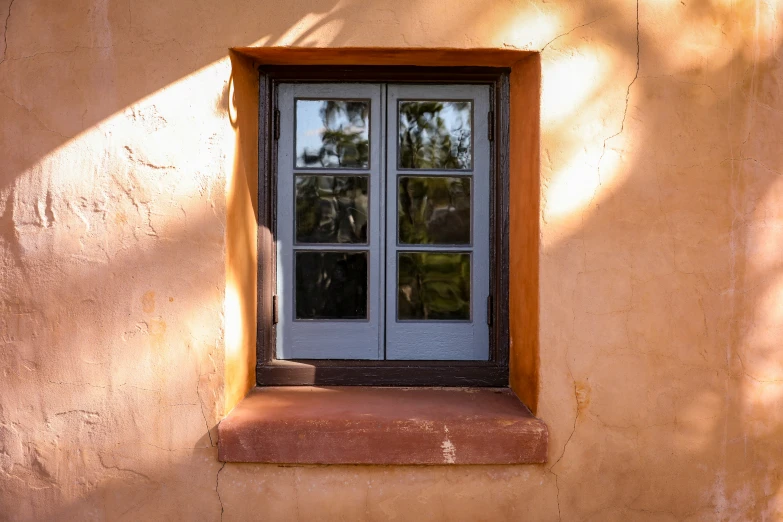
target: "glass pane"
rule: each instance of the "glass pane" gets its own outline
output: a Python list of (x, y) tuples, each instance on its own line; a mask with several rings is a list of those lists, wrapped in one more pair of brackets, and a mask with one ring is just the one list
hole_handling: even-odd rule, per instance
[(296, 319), (367, 319), (367, 293), (368, 289), (367, 270), (367, 252), (322, 252), (296, 251), (295, 297)]
[(398, 181), (398, 237), (401, 244), (469, 244), (471, 231), (471, 179), (467, 177), (423, 177), (399, 176)]
[(365, 176), (300, 176), (295, 177), (296, 205), (296, 242), (301, 243), (367, 243), (368, 199), (368, 186), (369, 178)]
[(398, 320), (470, 320), (470, 264), (470, 253), (415, 252), (398, 252)]
[(369, 122), (370, 100), (296, 100), (296, 167), (339, 168), (369, 168)]
[(399, 106), (399, 168), (437, 169), (457, 169), (470, 170), (472, 165), (471, 144), (471, 125), (472, 103), (468, 101), (400, 101)]

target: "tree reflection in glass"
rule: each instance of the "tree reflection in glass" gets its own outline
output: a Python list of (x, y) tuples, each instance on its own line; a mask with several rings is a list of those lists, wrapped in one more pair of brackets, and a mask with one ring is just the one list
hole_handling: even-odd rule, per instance
[(369, 100), (304, 100), (298, 99), (296, 103), (296, 167), (341, 168), (369, 168), (369, 120), (370, 104)]
[(295, 180), (296, 200), (296, 242), (301, 243), (367, 243), (368, 199), (368, 176), (326, 176), (298, 175)]
[(470, 253), (421, 252), (398, 252), (398, 320), (470, 320)]
[(472, 168), (471, 147), (471, 122), (472, 104), (468, 101), (400, 101), (399, 106), (399, 168), (434, 169), (453, 169), (468, 170)]
[(300, 251), (296, 254), (295, 283), (295, 306), (297, 319), (367, 319), (367, 252), (326, 252)]
[(398, 180), (398, 231), (400, 244), (469, 244), (471, 240), (471, 178), (466, 176), (456, 177), (436, 176), (438, 177), (400, 176)]

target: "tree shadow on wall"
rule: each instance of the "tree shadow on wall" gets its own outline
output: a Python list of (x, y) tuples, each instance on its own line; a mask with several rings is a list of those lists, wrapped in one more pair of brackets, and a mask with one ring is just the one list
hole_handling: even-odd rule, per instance
[[(641, 74), (632, 84), (620, 135), (605, 142), (601, 165), (607, 176), (571, 234), (543, 244), (541, 267), (543, 414), (552, 435), (551, 463), (535, 469), (557, 487), (557, 502), (545, 511), (564, 520), (663, 519), (753, 518), (783, 485), (778, 472), (766, 466), (779, 460), (783, 426), (761, 403), (765, 364), (775, 364), (774, 344), (759, 352), (758, 320), (770, 320), (767, 292), (781, 273), (780, 259), (763, 267), (747, 266), (752, 254), (765, 243), (781, 244), (762, 220), (776, 216), (772, 203), (782, 164), (751, 157), (746, 148), (762, 137), (760, 126), (751, 125), (748, 146), (730, 132), (728, 140), (704, 144), (698, 129), (685, 134), (686, 122), (704, 121), (738, 128), (744, 115), (751, 98), (770, 94), (770, 106), (780, 101), (764, 89), (764, 74), (781, 75), (775, 57), (755, 63), (738, 53), (726, 66), (704, 71), (703, 85)], [(127, 233), (130, 248), (90, 262), (91, 270), (73, 270), (62, 259), (41, 284), (19, 276), (24, 270), (40, 273), (51, 268), (45, 234), (39, 253), (23, 250), (4, 278), (3, 292), (14, 299), (12, 336), (0, 358), (10, 377), (2, 383), (3, 397), (23, 397), (24, 407), (0, 409), (2, 443), (13, 464), (0, 460), (3, 478), (2, 504), (36, 519), (230, 519), (239, 506), (221, 504), (220, 489), (246, 488), (247, 504), (260, 495), (252, 486), (219, 482), (214, 436), (220, 371), (214, 331), (220, 331), (223, 235), (211, 235), (223, 206), (203, 205), (165, 226), (155, 227), (131, 197), (120, 205), (126, 216), (140, 215), (133, 232), (112, 224), (101, 233)], [(0, 192), (12, 185), (23, 172), (72, 138), (130, 104), (225, 56), (225, 45), (206, 46), (195, 56), (179, 40), (164, 40), (145, 30), (143, 43), (167, 58), (151, 65), (124, 53), (99, 57), (113, 73), (116, 97), (102, 97), (107, 84), (96, 80), (85, 86), (85, 99), (98, 101), (87, 113), (63, 91), (50, 92), (54, 77), (70, 77), (77, 58), (100, 50), (73, 49), (74, 61), (42, 62), (46, 93), (32, 89), (29, 102), (45, 96), (53, 105), (28, 109), (5, 99), (8, 115), (20, 110), (22, 126), (3, 131), (31, 137), (31, 148), (1, 152), (9, 159), (0, 178)], [(361, 19), (357, 4), (322, 4), (323, 19), (293, 41), (303, 44), (325, 24), (344, 21), (332, 44), (351, 42), (351, 21)], [(209, 36), (242, 45), (254, 38), (253, 17), (237, 15), (230, 26)], [(196, 33), (209, 13), (182, 18), (166, 13), (156, 33)], [(13, 24), (7, 62), (0, 66), (5, 75), (25, 78), (24, 58), (15, 55)], [(636, 34), (616, 27), (605, 34), (608, 43), (624, 49)], [(597, 4), (584, 12), (584, 20), (623, 16)], [(627, 88), (609, 76), (603, 88), (617, 92), (611, 99), (623, 104)], [(458, 501), (443, 494), (442, 514), (459, 520)], [(80, 302), (39, 315), (42, 300), (71, 303)], [(642, 43), (640, 59), (661, 64), (664, 59)], [(613, 161), (629, 176), (608, 186)], [(628, 133), (635, 136), (632, 145), (616, 152), (613, 144)], [(281, 27), (292, 27), (304, 14), (291, 9)], [(472, 20), (467, 13), (451, 30), (469, 30)], [(13, 215), (3, 233), (18, 241)], [(170, 282), (163, 288), (145, 283), (154, 275)], [(438, 470), (447, 479), (465, 471), (446, 467)], [(600, 100), (592, 98), (575, 110), (586, 112)], [(369, 471), (384, 482), (386, 468)], [(606, 302), (592, 298), (608, 290), (612, 292)], [(550, 132), (567, 134), (570, 121)], [(259, 466), (229, 464), (228, 468), (263, 469)], [(346, 467), (333, 467), (327, 473), (346, 474)], [(291, 496), (278, 501), (289, 506), (299, 501)], [(283, 36), (283, 32), (266, 35), (268, 43)], [(722, 91), (727, 79), (743, 80)], [(548, 50), (556, 54), (565, 37)], [(575, 156), (584, 144), (571, 143)], [(666, 107), (675, 98), (685, 105)], [(62, 105), (63, 113), (45, 112)]]
[[(7, 46), (0, 68), (0, 105), (5, 123), (2, 128), (5, 139), (0, 140), (0, 157), (4, 158), (0, 173), (0, 193), (4, 193), (14, 180), (44, 157), (110, 117), (120, 113), (139, 101), (227, 57), (229, 48), (253, 45), (292, 47), (326, 45), (336, 47), (348, 45), (366, 30), (369, 11), (357, 1), (320, 0), (309, 2), (306, 9), (292, 8), (280, 10), (276, 3), (260, 3), (243, 0), (228, 6), (222, 3), (203, 4), (197, 9), (187, 3), (158, 5), (133, 3), (125, 4), (108, 3), (97, 9), (85, 1), (38, 9), (35, 4), (13, 2), (0, 16), (6, 16), (4, 36)], [(475, 3), (460, 19), (442, 27), (441, 34), (429, 34), (434, 40), (469, 28), (474, 16), (486, 11), (490, 0), (482, 0)], [(53, 32), (46, 39), (32, 40), (38, 28)], [(325, 37), (320, 33), (326, 27), (338, 27)], [(403, 27), (398, 19), (388, 21), (390, 25)], [(276, 28), (269, 30), (271, 20)]]
[[(681, 71), (672, 75), (655, 75), (655, 65), (667, 64), (666, 50), (647, 45), (644, 30), (640, 35), (640, 69), (628, 88), (628, 105), (615, 135), (606, 140), (597, 165), (601, 172), (595, 193), (582, 209), (575, 205), (576, 227), (567, 237), (543, 241), (541, 279), (543, 397), (551, 403), (539, 411), (549, 423), (554, 445), (549, 468), (556, 476), (562, 520), (627, 520), (631, 519), (726, 520), (775, 518), (782, 515), (778, 496), (783, 483), (775, 465), (783, 451), (783, 421), (773, 404), (780, 399), (780, 361), (774, 332), (782, 327), (775, 311), (781, 298), (775, 288), (783, 274), (780, 202), (783, 161), (769, 146), (783, 131), (778, 117), (781, 101), (776, 85), (783, 73), (777, 48), (760, 60), (751, 51), (760, 44), (751, 33), (722, 66)], [(560, 172), (549, 176), (547, 196), (554, 201)], [(702, 1), (698, 6), (707, 18), (715, 14)], [(613, 170), (624, 177), (613, 181)], [(573, 404), (567, 415), (561, 407)]]

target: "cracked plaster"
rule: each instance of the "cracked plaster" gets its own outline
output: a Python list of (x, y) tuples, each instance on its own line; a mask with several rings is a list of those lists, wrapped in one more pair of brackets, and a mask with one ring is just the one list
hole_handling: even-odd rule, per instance
[[(343, 520), (775, 520), (783, 518), (783, 361), (779, 350), (783, 322), (783, 163), (779, 151), (781, 124), (780, 6), (772, 2), (668, 1), (533, 2), (469, 0), (454, 6), (440, 1), (303, 1), (285, 5), (247, 2), (144, 2), (0, 0), (3, 51), (0, 67), (0, 402), (0, 512), (4, 520), (236, 520), (249, 518)], [(237, 167), (237, 133), (230, 120), (228, 47), (254, 45), (501, 47), (543, 51), (539, 415), (549, 424), (551, 437), (549, 465), (513, 467), (291, 467), (222, 464), (216, 461), (215, 426), (226, 412), (224, 368), (232, 317), (225, 273), (227, 187)]]

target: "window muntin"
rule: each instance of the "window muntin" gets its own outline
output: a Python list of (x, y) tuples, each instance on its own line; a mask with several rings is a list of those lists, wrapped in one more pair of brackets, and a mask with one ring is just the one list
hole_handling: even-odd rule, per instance
[(490, 87), (483, 85), (444, 85), (279, 83), (278, 90), (280, 117), (277, 193), (278, 306), (277, 359), (354, 359), (487, 361), (489, 354), (489, 332), (486, 319), (489, 290), (489, 264), (490, 152), (487, 134)]

